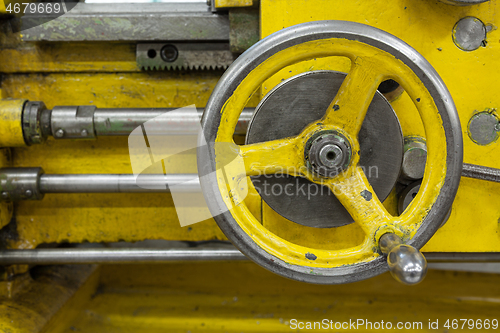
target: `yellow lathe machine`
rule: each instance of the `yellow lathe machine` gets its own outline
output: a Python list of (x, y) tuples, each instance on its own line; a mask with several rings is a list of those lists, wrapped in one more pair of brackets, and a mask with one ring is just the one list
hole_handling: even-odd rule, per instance
[(499, 112), (500, 38), (497, 0), (231, 0), (138, 2), (103, 0), (71, 1), (2, 1), (0, 11), (0, 332), (256, 332), (390, 330), (453, 332), (500, 329), (500, 116)]

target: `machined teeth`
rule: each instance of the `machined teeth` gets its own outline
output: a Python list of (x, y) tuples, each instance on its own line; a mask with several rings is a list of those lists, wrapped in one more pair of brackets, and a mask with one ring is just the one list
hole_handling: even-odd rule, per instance
[(167, 70), (226, 70), (236, 57), (229, 49), (228, 43), (180, 43), (176, 44), (154, 43), (137, 44), (136, 56), (138, 67), (142, 70), (150, 71)]
[(168, 65), (164, 66), (159, 65), (157, 66), (141, 66), (141, 70), (148, 71), (169, 70), (225, 70), (229, 67), (227, 66), (215, 65), (195, 65), (187, 66), (183, 65), (169, 66)]

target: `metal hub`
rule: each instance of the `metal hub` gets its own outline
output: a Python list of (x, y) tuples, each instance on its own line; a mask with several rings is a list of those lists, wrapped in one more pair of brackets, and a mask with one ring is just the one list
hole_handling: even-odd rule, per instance
[(305, 157), (308, 166), (312, 171), (321, 176), (328, 177), (334, 177), (347, 168), (351, 159), (351, 147), (347, 139), (340, 133), (333, 131), (325, 131), (316, 135), (311, 138), (306, 146)]
[[(297, 135), (309, 124), (322, 118), (332, 99), (339, 89), (346, 75), (339, 72), (322, 70), (303, 73), (283, 81), (266, 95), (257, 107), (248, 128), (246, 140), (247, 144), (274, 140)], [(255, 187), (266, 204), (282, 216), (296, 223), (311, 227), (326, 228), (343, 226), (353, 222), (352, 218), (328, 187), (316, 184), (304, 178), (280, 174), (251, 177)], [(372, 101), (358, 136), (360, 147), (360, 160), (359, 165), (364, 171), (377, 196), (383, 201), (389, 194), (395, 184), (400, 172), (403, 156), (403, 138), (399, 122), (391, 106), (378, 91)], [(351, 148), (345, 145), (347, 139), (336, 132), (322, 132), (313, 137), (305, 147), (306, 159), (315, 163), (314, 173), (330, 177), (328, 172), (342, 159), (340, 173), (351, 158)], [(337, 154), (339, 148), (342, 154)], [(330, 162), (329, 157), (334, 157)]]

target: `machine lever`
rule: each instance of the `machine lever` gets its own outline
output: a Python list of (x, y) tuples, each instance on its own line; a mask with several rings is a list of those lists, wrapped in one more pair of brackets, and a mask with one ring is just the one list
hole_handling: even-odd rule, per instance
[(414, 247), (403, 243), (400, 237), (392, 233), (387, 233), (382, 236), (379, 241), (380, 250), (387, 256), (387, 262), (392, 275), (397, 281), (407, 285), (412, 285), (420, 283), (424, 278), (427, 272), (427, 261), (421, 252)]

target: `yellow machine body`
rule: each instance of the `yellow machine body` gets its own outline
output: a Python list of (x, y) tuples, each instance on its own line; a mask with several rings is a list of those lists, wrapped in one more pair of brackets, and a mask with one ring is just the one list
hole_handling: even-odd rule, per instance
[[(498, 166), (500, 158), (495, 152), (498, 148), (498, 141), (485, 146), (474, 143), (468, 135), (467, 126), (471, 117), (478, 112), (488, 109), (496, 109), (500, 102), (500, 98), (492, 81), (500, 72), (500, 68), (495, 60), (500, 49), (500, 36), (497, 30), (499, 19), (495, 16), (497, 3), (493, 1), (473, 6), (452, 6), (434, 1), (400, 1), (384, 5), (377, 2), (349, 1), (339, 2), (323, 1), (315, 2), (313, 7), (307, 2), (284, 1), (262, 1), (261, 6), (261, 36), (265, 37), (283, 28), (310, 21), (331, 19), (350, 21), (371, 25), (392, 34), (406, 42), (426, 58), (440, 75), (452, 95), (459, 114), (463, 130), (464, 146), (464, 163), (469, 163), (492, 167)], [(458, 193), (455, 199), (449, 220), (432, 238), (422, 250), (428, 252), (500, 252), (500, 208), (495, 204), (500, 198), (500, 184), (462, 178)], [(458, 20), (468, 16), (477, 17), (493, 29), (487, 34), (487, 45), (471, 52), (461, 51), (454, 43), (452, 37), (453, 28)], [(405, 136), (417, 135), (426, 137), (414, 105), (408, 95), (404, 94), (391, 103), (399, 119)], [(279, 73), (262, 86), (262, 91), (268, 91), (282, 80), (307, 70), (332, 69), (347, 72), (349, 68), (349, 62), (333, 62), (319, 59), (310, 61)], [(311, 242), (319, 236), (311, 233)], [(299, 237), (305, 237), (302, 232)]]
[[(251, 263), (206, 263), (201, 264), (81, 266), (61, 278), (58, 271), (29, 276), (27, 266), (10, 267), (0, 283), (0, 332), (161, 332), (269, 332), (290, 331), (290, 320), (320, 321), (327, 317), (338, 322), (361, 317), (367, 320), (418, 321), (430, 332), (428, 320), (444, 323), (448, 319), (499, 319), (500, 289), (495, 275), (432, 271), (423, 283), (413, 289), (398, 285), (388, 274), (346, 286), (321, 286), (307, 285), (275, 276)], [(42, 145), (24, 146), (19, 124), (14, 124), (11, 118), (21, 100), (43, 101), (49, 109), (57, 105), (93, 105), (104, 108), (135, 107), (154, 108), (195, 106), (202, 110), (223, 71), (141, 71), (136, 64), (134, 43), (119, 42), (106, 44), (74, 42), (38, 43), (2, 36), (0, 54), (3, 98), (11, 98), (0, 103), (0, 147), (11, 147), (11, 160), (6, 149), (1, 164), (17, 167), (41, 166), (47, 174), (132, 173), (126, 137), (105, 137), (87, 141), (57, 140), (50, 138)], [(471, 141), (467, 131), (468, 120), (477, 112), (500, 107), (497, 81), (500, 76), (500, 20), (497, 16), (498, 5), (496, 0), (473, 6), (453, 6), (430, 0), (365, 1), (323, 0), (306, 1), (260, 0), (260, 24), (261, 38), (292, 25), (315, 20), (342, 20), (363, 23), (388, 32), (403, 40), (424, 56), (438, 72), (452, 95), (461, 120), (464, 142), (464, 162), (491, 167), (500, 167), (499, 141), (483, 146)], [(20, 201), (12, 207), (4, 203), (0, 208), (1, 226), (12, 229), (12, 236), (2, 241), (9, 249), (32, 249), (46, 243), (131, 242), (155, 239), (191, 241), (227, 240), (213, 219), (185, 227), (180, 226), (170, 194), (114, 194), (47, 194), (42, 201)], [(500, 184), (463, 177), (449, 219), (423, 248), (423, 252), (500, 252)], [(268, 230), (293, 242), (320, 249), (343, 248), (363, 242), (363, 230), (355, 224), (328, 230), (305, 227), (285, 220), (254, 195), (247, 197), (247, 205)], [(350, 60), (321, 58), (290, 66), (267, 80), (248, 103), (247, 107), (255, 107), (263, 96), (281, 81), (302, 72), (321, 69), (349, 72)], [(476, 16), (489, 27), (486, 46), (470, 52), (460, 50), (452, 40), (453, 27), (460, 18)], [(426, 136), (411, 97), (405, 93), (391, 103), (399, 119), (404, 135)], [(183, 154), (165, 163), (167, 173), (196, 173), (196, 155)], [(395, 213), (397, 196), (393, 192), (384, 203), (389, 213)], [(215, 0), (218, 7), (238, 6), (237, 1)], [(11, 215), (15, 224), (6, 225)]]

